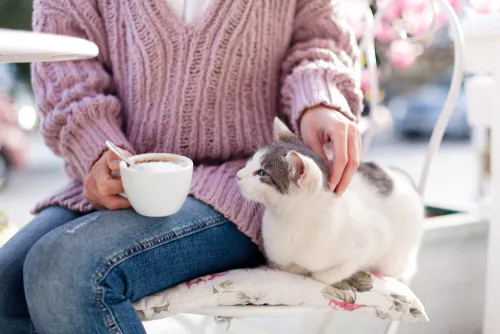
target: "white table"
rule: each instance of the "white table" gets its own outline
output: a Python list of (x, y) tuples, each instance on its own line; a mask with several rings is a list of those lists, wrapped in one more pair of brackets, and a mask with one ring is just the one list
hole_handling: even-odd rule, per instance
[(92, 42), (77, 38), (72, 37), (24, 31), (4, 29), (0, 29), (0, 63), (46, 62), (51, 61), (75, 60), (92, 58), (98, 55), (98, 47)]
[(484, 314), (483, 334), (500, 334), (500, 318), (498, 314), (500, 306), (500, 206), (500, 101), (497, 97), (500, 92), (500, 15), (495, 14), (474, 17), (463, 22), (463, 26), (465, 38), (465, 69), (473, 75), (480, 75), (480, 77), (469, 79), (466, 85), (466, 90), (468, 102), (469, 120), (473, 127), (491, 129), (491, 154), (492, 158), (491, 169), (491, 206), (489, 212), (489, 236), (486, 281), (486, 292)]

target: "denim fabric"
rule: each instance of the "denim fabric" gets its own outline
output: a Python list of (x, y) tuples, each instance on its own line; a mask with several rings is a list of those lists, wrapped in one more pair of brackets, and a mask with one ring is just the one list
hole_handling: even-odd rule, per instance
[(23, 267), (26, 256), (33, 245), (37, 241), (52, 230), (81, 216), (81, 214), (59, 207), (50, 207), (41, 212), (33, 221), (22, 229), (0, 249), (0, 333), (11, 333), (15, 334), (20, 333), (32, 333), (32, 326), (30, 321), (24, 293), (23, 280)]
[[(134, 301), (201, 275), (242, 267), (249, 267), (262, 264), (264, 260), (256, 245), (222, 215), (209, 206), (189, 197), (180, 212), (167, 218), (151, 218), (140, 216), (131, 210), (121, 211), (99, 211), (79, 218), (54, 229), (39, 240), (30, 250), (24, 262), (24, 285), (30, 318), (39, 334), (50, 333), (146, 333), (132, 305)], [(14, 319), (0, 314), (0, 328), (14, 328), (10, 333), (29, 333), (29, 320), (25, 313), (20, 313), (21, 319)], [(0, 297), (9, 289), (0, 274)], [(7, 253), (0, 249), (1, 259), (17, 252), (14, 244)], [(10, 299), (24, 299), (22, 292)], [(1, 304), (9, 303), (7, 299), (0, 299)], [(33, 240), (27, 239), (25, 244), (33, 244)], [(16, 263), (24, 261), (19, 256)]]

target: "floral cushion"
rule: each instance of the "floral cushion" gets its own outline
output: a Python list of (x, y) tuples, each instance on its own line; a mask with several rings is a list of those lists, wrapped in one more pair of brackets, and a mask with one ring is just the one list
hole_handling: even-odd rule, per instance
[(138, 313), (143, 320), (153, 320), (185, 312), (194, 313), (198, 310), (220, 306), (253, 305), (299, 306), (323, 309), (328, 308), (345, 311), (364, 312), (382, 319), (388, 319), (408, 322), (429, 321), (424, 308), (419, 300), (410, 289), (395, 279), (384, 277), (376, 273), (360, 272), (349, 279), (333, 285), (324, 284), (307, 277), (279, 271), (265, 267), (260, 267), (253, 269), (240, 269), (201, 277), (139, 300), (134, 305)]

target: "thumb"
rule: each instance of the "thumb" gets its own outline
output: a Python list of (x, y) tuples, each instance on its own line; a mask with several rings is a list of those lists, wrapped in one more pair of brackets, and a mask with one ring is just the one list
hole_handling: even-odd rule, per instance
[[(118, 156), (110, 150), (108, 151), (107, 152), (107, 161), (109, 168), (113, 171), (118, 171), (119, 169), (119, 165), (121, 160), (119, 156)], [(127, 151), (123, 149), (119, 148), (119, 149), (125, 156), (130, 157), (133, 155)]]

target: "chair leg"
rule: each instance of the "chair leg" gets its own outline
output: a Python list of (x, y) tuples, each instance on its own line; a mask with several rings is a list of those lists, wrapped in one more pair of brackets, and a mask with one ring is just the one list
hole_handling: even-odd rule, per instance
[(391, 321), (393, 322), (390, 322), (386, 329), (385, 334), (396, 334), (397, 331), (399, 327), (400, 323), (401, 322), (395, 321)]
[(227, 323), (226, 332), (233, 334), (271, 334), (268, 332), (260, 329), (250, 324), (243, 321), (238, 318), (215, 317), (215, 323)]

